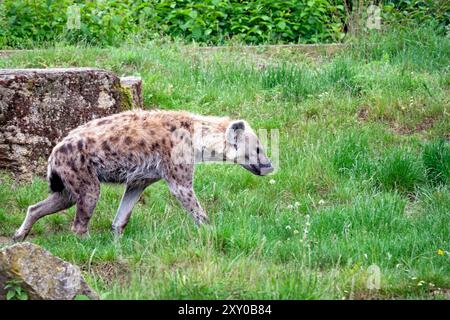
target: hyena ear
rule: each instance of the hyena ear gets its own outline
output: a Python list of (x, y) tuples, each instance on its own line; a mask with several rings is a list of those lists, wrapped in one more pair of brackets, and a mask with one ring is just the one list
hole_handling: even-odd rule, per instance
[(246, 124), (244, 120), (238, 120), (231, 122), (227, 128), (226, 133), (226, 138), (228, 142), (232, 144), (236, 144), (242, 140), (246, 129)]

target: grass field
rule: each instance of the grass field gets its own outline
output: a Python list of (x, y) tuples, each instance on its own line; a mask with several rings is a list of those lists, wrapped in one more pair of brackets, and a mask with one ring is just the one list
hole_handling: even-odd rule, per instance
[[(89, 66), (107, 69), (121, 75), (138, 75), (142, 77), (146, 108), (182, 109), (204, 114), (223, 115), (246, 119), (256, 128), (279, 129), (280, 164), (277, 173), (269, 177), (257, 177), (235, 165), (198, 165), (196, 172), (195, 189), (212, 222), (210, 227), (197, 229), (161, 181), (147, 189), (119, 243), (114, 242), (109, 229), (123, 191), (121, 186), (103, 186), (100, 200), (90, 225), (90, 238), (80, 239), (69, 231), (74, 209), (42, 219), (35, 226), (29, 239), (57, 255), (82, 267), (88, 281), (104, 298), (113, 299), (217, 299), (359, 299), (394, 298), (449, 299), (450, 293), (450, 109), (450, 39), (435, 35), (431, 29), (419, 29), (409, 32), (391, 32), (372, 36), (331, 57), (311, 56), (289, 50), (246, 52), (238, 49), (206, 53), (172, 43), (125, 43), (121, 48), (61, 47), (22, 53), (0, 58), (0, 68)], [(17, 184), (6, 172), (0, 176), (0, 237), (10, 237), (22, 221), (28, 206), (46, 197), (48, 184), (39, 178), (28, 184)], [(380, 267), (381, 285), (380, 290), (367, 288), (371, 264)]]

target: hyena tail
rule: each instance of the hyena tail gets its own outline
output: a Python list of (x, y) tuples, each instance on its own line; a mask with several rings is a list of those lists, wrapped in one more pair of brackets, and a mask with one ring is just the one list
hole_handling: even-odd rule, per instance
[(51, 171), (50, 172), (48, 178), (49, 183), (49, 187), (52, 193), (53, 192), (62, 192), (65, 188), (65, 187), (61, 178), (57, 172), (53, 170)]

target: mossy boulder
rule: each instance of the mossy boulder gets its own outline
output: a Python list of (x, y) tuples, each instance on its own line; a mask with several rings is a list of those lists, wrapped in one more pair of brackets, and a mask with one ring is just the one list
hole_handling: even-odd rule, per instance
[(46, 174), (46, 161), (54, 145), (64, 137), (72, 129), (90, 120), (119, 112), (126, 109), (142, 107), (141, 84), (139, 78), (127, 77), (123, 81), (112, 73), (104, 70), (89, 68), (57, 68), (55, 69), (14, 69), (0, 70), (0, 169), (10, 170), (20, 178), (30, 178), (34, 174), (42, 176)]
[(24, 292), (27, 299), (38, 300), (72, 300), (81, 296), (93, 300), (99, 299), (97, 294), (84, 280), (80, 268), (53, 255), (41, 247), (32, 243), (24, 242), (7, 247), (0, 250), (0, 299), (5, 299), (9, 290), (4, 288), (9, 284), (13, 283), (15, 287), (20, 286), (20, 292)]

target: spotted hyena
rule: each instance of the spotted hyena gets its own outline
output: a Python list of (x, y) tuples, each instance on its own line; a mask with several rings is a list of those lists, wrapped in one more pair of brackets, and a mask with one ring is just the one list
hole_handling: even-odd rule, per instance
[(36, 221), (46, 215), (52, 214), (68, 208), (76, 204), (77, 208), (72, 230), (79, 235), (85, 234), (100, 193), (100, 182), (126, 184), (126, 189), (112, 225), (113, 232), (118, 236), (122, 233), (129, 220), (133, 207), (146, 187), (161, 179), (166, 181), (171, 192), (192, 216), (197, 225), (208, 222), (208, 218), (198, 201), (193, 189), (193, 176), (195, 163), (211, 161), (230, 162), (238, 163), (255, 175), (265, 175), (273, 171), (272, 164), (264, 153), (260, 142), (248, 123), (242, 120), (233, 121), (228, 118), (201, 116), (185, 112), (157, 111), (147, 111), (140, 110), (124, 112), (92, 121), (73, 130), (59, 143), (55, 146), (48, 160), (48, 177), (50, 193), (48, 198), (28, 208), (25, 220), (14, 236), (14, 240), (21, 240), (25, 238)]

